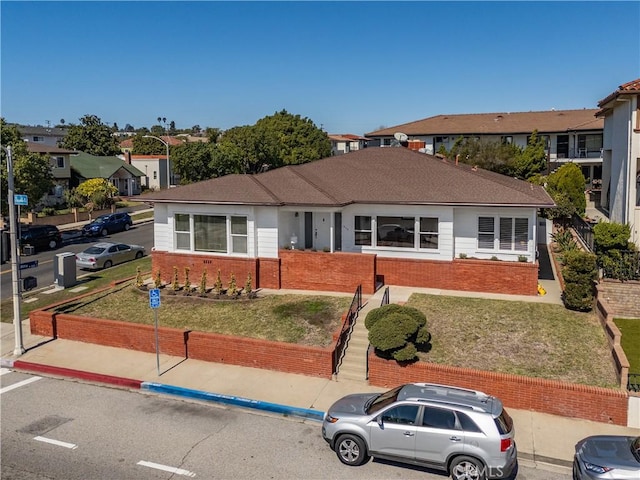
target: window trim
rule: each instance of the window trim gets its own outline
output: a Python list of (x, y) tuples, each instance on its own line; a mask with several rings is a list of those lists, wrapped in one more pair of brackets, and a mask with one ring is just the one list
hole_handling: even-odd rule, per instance
[[(249, 252), (249, 221), (247, 215), (229, 214), (209, 214), (178, 212), (173, 212), (173, 247), (174, 251), (190, 252), (200, 254), (209, 254), (241, 256), (248, 256)], [(215, 217), (224, 218), (225, 232), (225, 250), (210, 250), (196, 249), (196, 217)], [(245, 233), (232, 233), (232, 219), (245, 219)], [(177, 230), (177, 217), (182, 215), (188, 217), (188, 226), (189, 230)], [(189, 241), (188, 240), (189, 248), (184, 248), (178, 247), (178, 235), (188, 235)], [(235, 248), (238, 244), (233, 241), (238, 238), (245, 238), (245, 251), (236, 251)]]
[[(485, 215), (478, 216), (476, 239), (476, 246), (479, 251), (513, 253), (529, 252), (529, 229), (530, 225), (529, 218), (521, 216)], [(493, 232), (486, 230), (481, 232), (481, 219), (492, 219), (493, 227)], [(488, 236), (493, 235), (492, 249), (481, 245), (481, 235)], [(507, 223), (508, 220), (508, 232), (504, 228)], [(502, 247), (507, 243), (509, 244), (509, 248)], [(522, 229), (524, 221), (526, 228)]]

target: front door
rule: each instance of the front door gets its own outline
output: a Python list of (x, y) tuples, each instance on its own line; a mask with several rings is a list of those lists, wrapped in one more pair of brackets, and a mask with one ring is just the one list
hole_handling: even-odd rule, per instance
[(313, 248), (320, 250), (329, 249), (331, 245), (331, 214), (324, 212), (314, 212), (313, 217)]

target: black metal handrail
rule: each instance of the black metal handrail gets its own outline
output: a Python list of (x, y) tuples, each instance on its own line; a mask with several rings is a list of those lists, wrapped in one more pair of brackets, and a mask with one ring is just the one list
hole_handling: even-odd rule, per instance
[(358, 312), (362, 307), (362, 287), (360, 284), (356, 290), (347, 314), (347, 318), (343, 325), (339, 336), (336, 342), (333, 358), (333, 373), (337, 374), (345, 352), (349, 337), (356, 319)]
[(388, 285), (385, 289), (381, 302), (381, 306), (386, 305), (388, 305), (390, 302), (390, 291)]
[(629, 373), (628, 375), (627, 390), (630, 391), (636, 392), (640, 392), (640, 373)]
[(586, 247), (591, 251), (589, 252), (594, 252), (594, 241), (593, 226), (577, 214), (573, 214), (572, 219), (572, 227), (583, 242)]

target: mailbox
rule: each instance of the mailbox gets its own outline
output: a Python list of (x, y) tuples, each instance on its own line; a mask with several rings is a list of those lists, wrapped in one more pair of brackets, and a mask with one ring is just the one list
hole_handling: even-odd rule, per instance
[(37, 278), (33, 276), (28, 276), (23, 278), (23, 290), (28, 291), (33, 289), (37, 287)]

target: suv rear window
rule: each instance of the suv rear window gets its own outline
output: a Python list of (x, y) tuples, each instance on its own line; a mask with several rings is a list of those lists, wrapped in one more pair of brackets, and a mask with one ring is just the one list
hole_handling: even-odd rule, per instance
[(511, 432), (513, 428), (513, 421), (504, 408), (501, 413), (498, 417), (494, 418), (494, 421), (499, 432), (502, 435), (506, 434)]

